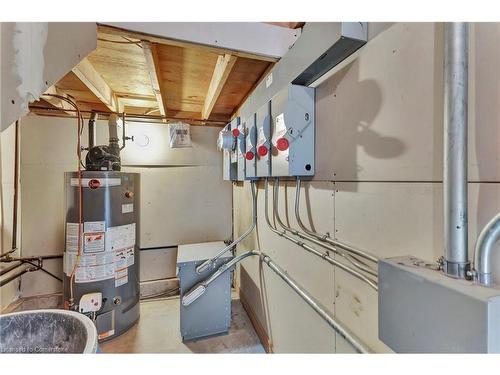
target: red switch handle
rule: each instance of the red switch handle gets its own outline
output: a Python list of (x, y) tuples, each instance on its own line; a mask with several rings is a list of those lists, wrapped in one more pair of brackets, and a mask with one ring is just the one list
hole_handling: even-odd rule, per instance
[(289, 141), (285, 138), (279, 138), (277, 141), (276, 146), (279, 151), (286, 151), (289, 147)]
[(234, 129), (233, 128), (232, 133), (234, 137), (238, 137), (240, 136), (240, 132), (239, 129)]
[(262, 145), (263, 146), (259, 146), (257, 152), (260, 157), (262, 157), (266, 156), (268, 152), (268, 148), (267, 147)]
[(250, 161), (253, 160), (254, 156), (254, 153), (252, 151), (248, 151), (247, 153), (246, 151), (245, 158)]

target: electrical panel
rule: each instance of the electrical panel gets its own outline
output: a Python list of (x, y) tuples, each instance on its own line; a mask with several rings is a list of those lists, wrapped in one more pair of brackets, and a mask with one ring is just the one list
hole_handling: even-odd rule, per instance
[(271, 103), (269, 102), (259, 108), (256, 114), (256, 123), (257, 141), (256, 148), (257, 152), (256, 163), (256, 173), (257, 177), (267, 177), (271, 176)]
[(256, 177), (256, 157), (257, 149), (256, 145), (257, 139), (257, 130), (255, 122), (255, 114), (253, 114), (244, 121), (246, 139), (245, 140), (245, 179), (252, 179)]
[(315, 92), (314, 88), (292, 84), (271, 98), (272, 120), (271, 132), (272, 136), (271, 176), (314, 176), (315, 141)]
[(315, 169), (315, 89), (299, 85), (289, 84), (262, 106), (257, 111), (241, 121), (238, 116), (219, 133), (218, 146), (223, 152), (223, 180), (240, 181), (265, 177), (314, 176)]
[(237, 116), (233, 121), (229, 123), (219, 132), (218, 143), (218, 148), (223, 151), (223, 179), (226, 180), (235, 181), (237, 178), (237, 161), (238, 163), (236, 144), (236, 137), (240, 120)]

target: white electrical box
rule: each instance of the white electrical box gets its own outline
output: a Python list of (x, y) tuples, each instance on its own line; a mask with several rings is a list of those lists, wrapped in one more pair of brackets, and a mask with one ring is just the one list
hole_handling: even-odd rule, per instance
[(245, 179), (252, 179), (256, 178), (256, 154), (257, 150), (256, 146), (257, 136), (257, 129), (255, 125), (255, 114), (251, 114), (243, 123), (245, 128), (245, 133), (246, 137), (245, 142)]
[(271, 131), (272, 135), (271, 158), (271, 175), (276, 177), (283, 176), (313, 176), (315, 168), (314, 164), (315, 154), (315, 89), (309, 87), (290, 84), (271, 99), (272, 122)]
[(268, 102), (259, 109), (256, 114), (256, 119), (257, 141), (256, 148), (257, 152), (256, 159), (256, 173), (257, 177), (269, 177), (271, 174), (271, 102)]

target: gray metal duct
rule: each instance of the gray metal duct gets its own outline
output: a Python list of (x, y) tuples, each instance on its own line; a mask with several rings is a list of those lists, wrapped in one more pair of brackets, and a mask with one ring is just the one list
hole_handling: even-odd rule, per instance
[(468, 105), (468, 43), (469, 35), (467, 23), (445, 23), (444, 30), (444, 150), (443, 177), (444, 229), (444, 270), (447, 275), (458, 278), (464, 278), (469, 268), (468, 253), (468, 215), (467, 211), (468, 199), (467, 175)]
[(477, 282), (486, 286), (491, 286), (493, 283), (491, 258), (494, 246), (499, 239), (500, 241), (500, 213), (493, 217), (483, 229), (478, 237), (475, 248), (475, 259), (474, 263), (476, 275), (475, 275)]

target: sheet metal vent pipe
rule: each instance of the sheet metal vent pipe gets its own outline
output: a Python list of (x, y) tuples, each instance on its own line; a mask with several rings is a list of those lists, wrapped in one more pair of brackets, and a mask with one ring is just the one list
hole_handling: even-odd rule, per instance
[(447, 275), (457, 278), (465, 278), (470, 266), (468, 259), (468, 198), (467, 175), (468, 151), (467, 147), (468, 135), (468, 68), (469, 32), (468, 23), (445, 23), (444, 28), (444, 140), (443, 186), (444, 220), (444, 256), (443, 269)]

